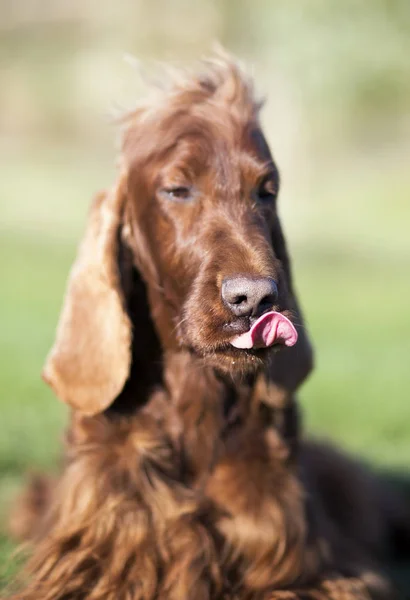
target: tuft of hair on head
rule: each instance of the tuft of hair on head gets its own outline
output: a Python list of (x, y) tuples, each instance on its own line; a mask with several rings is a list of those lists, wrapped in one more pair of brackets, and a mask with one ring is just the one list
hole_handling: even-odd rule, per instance
[(160, 111), (174, 106), (180, 108), (206, 103), (218, 107), (228, 107), (233, 117), (251, 119), (257, 117), (263, 102), (255, 98), (254, 87), (252, 78), (241, 63), (218, 44), (214, 49), (210, 56), (203, 58), (192, 67), (178, 67), (169, 64), (157, 63), (155, 72), (147, 71), (145, 67), (139, 60), (128, 56), (127, 61), (137, 70), (139, 75), (148, 89), (145, 99), (121, 116), (118, 120), (124, 129), (128, 129), (141, 120), (149, 119)]

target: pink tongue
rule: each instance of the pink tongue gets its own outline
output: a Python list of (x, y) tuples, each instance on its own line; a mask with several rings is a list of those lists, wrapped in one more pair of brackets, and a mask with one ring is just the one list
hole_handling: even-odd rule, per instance
[(231, 345), (239, 349), (262, 348), (268, 347), (275, 343), (281, 343), (287, 346), (292, 346), (296, 343), (298, 336), (296, 329), (289, 319), (280, 313), (271, 311), (262, 315), (252, 326), (250, 330), (234, 338), (230, 341)]

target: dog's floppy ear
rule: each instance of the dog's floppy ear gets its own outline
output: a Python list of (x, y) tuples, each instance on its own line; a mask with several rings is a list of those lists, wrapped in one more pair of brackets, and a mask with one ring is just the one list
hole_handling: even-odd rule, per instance
[(292, 348), (285, 348), (275, 355), (272, 364), (270, 375), (272, 381), (288, 391), (294, 392), (307, 377), (313, 368), (313, 352), (293, 285), (291, 269), (289, 256), (287, 251), (286, 244), (279, 219), (277, 216), (272, 227), (272, 241), (275, 255), (281, 262), (283, 267), (289, 295), (289, 307), (292, 311), (294, 315), (295, 325), (298, 332), (298, 341)]
[(43, 378), (53, 389), (59, 398), (73, 407), (88, 415), (93, 415), (106, 409), (121, 391), (128, 377), (131, 360), (131, 323), (126, 311), (118, 265), (120, 230), (125, 198), (125, 183), (121, 180), (111, 191), (97, 195), (92, 205), (84, 238), (71, 272), (54, 345), (47, 359), (43, 372)]

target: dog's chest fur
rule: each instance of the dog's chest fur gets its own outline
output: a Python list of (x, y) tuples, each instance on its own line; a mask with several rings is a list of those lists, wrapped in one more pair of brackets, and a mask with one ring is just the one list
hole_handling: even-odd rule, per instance
[[(132, 415), (110, 414), (94, 417), (74, 416), (69, 436), (68, 453), (74, 465), (86, 462), (89, 470), (87, 484), (92, 493), (104, 492), (104, 502), (120, 502), (128, 511), (128, 535), (134, 535), (136, 542), (133, 549), (137, 562), (147, 562), (156, 571), (159, 589), (185, 588), (214, 590), (215, 597), (229, 589), (248, 590), (249, 598), (267, 586), (283, 586), (295, 579), (295, 572), (308, 573), (313, 567), (307, 559), (304, 503), (292, 455), (294, 428), (290, 405), (281, 408), (269, 406), (269, 386), (263, 375), (253, 376), (242, 382), (228, 382), (209, 369), (190, 363), (183, 354), (170, 357), (165, 373), (164, 386), (151, 393), (147, 402)], [(97, 483), (90, 487), (90, 477)]]

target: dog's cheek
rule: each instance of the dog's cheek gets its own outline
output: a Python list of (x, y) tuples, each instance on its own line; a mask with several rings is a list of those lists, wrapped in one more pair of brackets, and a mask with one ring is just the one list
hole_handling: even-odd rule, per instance
[(220, 305), (219, 297), (216, 290), (211, 286), (203, 285), (204, 281), (198, 281), (193, 286), (191, 293), (188, 297), (184, 307), (180, 330), (183, 341), (198, 351), (203, 352), (211, 350), (223, 341), (222, 327), (225, 321)]

